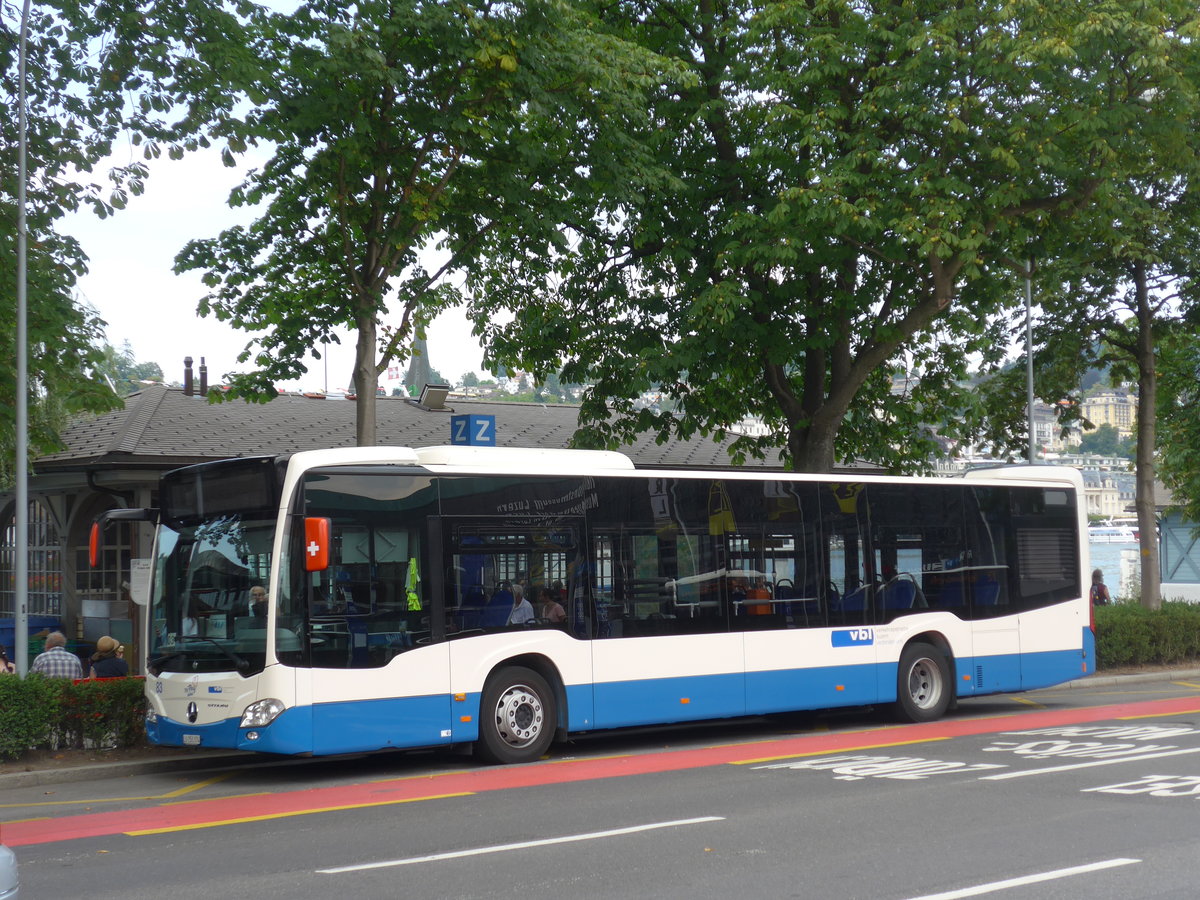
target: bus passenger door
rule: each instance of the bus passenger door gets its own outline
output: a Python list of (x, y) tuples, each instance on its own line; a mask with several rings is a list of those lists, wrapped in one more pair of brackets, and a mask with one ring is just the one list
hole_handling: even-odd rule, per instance
[(734, 596), (722, 553), (724, 535), (690, 535), (677, 528), (623, 528), (593, 532), (592, 653), (596, 727), (603, 728), (745, 715), (745, 656), (741, 635), (731, 632)]
[(477, 726), (467, 709), (479, 703), (488, 677), (517, 657), (525, 657), (527, 666), (541, 667), (548, 680), (560, 682), (566, 699), (566, 726), (574, 731), (592, 728), (592, 708), (590, 644), (578, 638), (590, 627), (585, 607), (587, 572), (581, 553), (584, 520), (576, 516), (524, 516), (505, 519), (449, 516), (441, 518), (442, 582), (437, 595), (442, 599), (444, 642), (449, 648), (455, 741), (474, 740)]

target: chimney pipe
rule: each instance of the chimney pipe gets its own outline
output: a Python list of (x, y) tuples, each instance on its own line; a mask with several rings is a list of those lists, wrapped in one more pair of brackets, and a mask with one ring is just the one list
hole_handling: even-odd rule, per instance
[(188, 356), (184, 360), (184, 381), (183, 392), (185, 396), (194, 396), (194, 388), (193, 371), (192, 367), (193, 361), (192, 357)]
[(206, 397), (208, 389), (208, 375), (204, 357), (201, 357), (199, 369), (199, 393), (201, 397)]

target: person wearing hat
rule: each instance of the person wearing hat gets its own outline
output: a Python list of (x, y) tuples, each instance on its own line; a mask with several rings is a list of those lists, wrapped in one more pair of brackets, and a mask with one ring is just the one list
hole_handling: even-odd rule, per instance
[(96, 651), (91, 658), (90, 678), (109, 678), (126, 677), (129, 673), (128, 665), (123, 658), (124, 648), (115, 638), (106, 635), (97, 640)]

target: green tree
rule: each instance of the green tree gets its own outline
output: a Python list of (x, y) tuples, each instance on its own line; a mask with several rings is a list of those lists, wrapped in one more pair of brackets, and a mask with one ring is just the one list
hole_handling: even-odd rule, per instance
[(469, 371), (462, 376), (461, 383), (463, 387), (479, 387), (480, 382), (478, 375), (473, 371)]
[(1200, 304), (1195, 303), (1197, 284), (1194, 278), (1189, 286), (1192, 297), (1191, 313), (1188, 318), (1191, 333), (1182, 329), (1166, 338), (1160, 346), (1159, 362), (1163, 388), (1159, 409), (1159, 422), (1161, 429), (1159, 464), (1162, 479), (1172, 491), (1175, 507), (1200, 530), (1200, 417), (1196, 412), (1200, 407), (1200, 342), (1194, 332), (1200, 330)]
[[(28, 22), (25, 84), (27, 127), (27, 285), (30, 452), (35, 455), (58, 448), (57, 429), (72, 414), (103, 411), (119, 405), (119, 398), (96, 373), (104, 369), (103, 322), (74, 296), (78, 278), (86, 272), (87, 259), (77, 241), (61, 232), (61, 220), (66, 213), (88, 208), (105, 219), (142, 191), (149, 161), (165, 151), (176, 156), (203, 143), (191, 127), (196, 110), (216, 108), (222, 98), (211, 68), (193, 53), (198, 45), (234, 48), (237, 19), (218, 2), (131, 0), (52, 0), (32, 4)], [(19, 37), (22, 3), (0, 0), (0, 99), (7, 114), (0, 118), (0, 298), (0, 335), (16, 335), (17, 226), (19, 127)], [(15, 445), (16, 351), (10, 339), (0, 354), (0, 478), (11, 479)], [(105, 165), (122, 137), (140, 145), (140, 154), (119, 165)], [(232, 58), (228, 52), (225, 60), (213, 60), (222, 70)]]
[(101, 358), (96, 371), (97, 376), (104, 379), (120, 396), (127, 396), (144, 388), (146, 382), (164, 382), (164, 374), (160, 365), (154, 362), (137, 363), (131, 346), (127, 340), (120, 351), (108, 344), (101, 347)]
[(262, 204), (262, 214), (251, 226), (228, 229), (216, 238), (191, 242), (177, 258), (176, 271), (200, 270), (210, 290), (199, 309), (256, 334), (241, 359), (257, 367), (249, 374), (230, 376), (230, 395), (269, 400), (274, 382), (300, 375), (307, 352), (345, 325), (357, 335), (352, 383), (357, 395), (357, 443), (375, 443), (375, 383), (385, 367), (406, 357), (412, 341), (439, 310), (462, 299), (443, 276), (474, 261), (489, 234), (521, 230), (539, 252), (549, 253), (560, 239), (555, 210), (581, 181), (617, 161), (630, 166), (637, 160), (606, 135), (639, 109), (642, 88), (659, 80), (653, 55), (604, 36), (573, 3), (541, 0), (498, 5), (487, 0), (365, 0), (350, 6), (338, 0), (311, 0), (289, 15), (267, 15), (249, 39), (263, 66), (243, 87), (253, 106), (244, 117), (217, 124), (241, 144), (270, 145), (273, 156), (230, 197), (231, 205)]
[[(1179, 396), (1187, 397), (1192, 388), (1175, 377), (1168, 397), (1160, 397), (1160, 370), (1164, 368), (1162, 347), (1178, 348), (1200, 341), (1196, 306), (1195, 268), (1200, 250), (1200, 70), (1193, 47), (1185, 46), (1157, 59), (1161, 77), (1139, 83), (1146, 113), (1130, 141), (1132, 148), (1124, 177), (1112, 180), (1097, 197), (1096, 213), (1049, 245), (1043, 279), (1040, 369), (1043, 397), (1065, 396), (1091, 365), (1107, 369), (1115, 382), (1136, 384), (1137, 402), (1134, 460), (1138, 524), (1143, 543), (1141, 562), (1141, 602), (1153, 610), (1161, 605), (1155, 485), (1158, 449), (1188, 436), (1173, 406)], [(1169, 442), (1158, 439), (1158, 409), (1172, 411)], [(1125, 74), (1134, 85), (1141, 70), (1134, 64)], [(1179, 450), (1166, 450), (1169, 460), (1181, 459)], [(998, 419), (1004, 418), (1002, 398), (996, 410)], [(1193, 31), (1197, 12), (1189, 8)]]
[(1108, 456), (1122, 456), (1128, 451), (1128, 442), (1123, 441), (1117, 429), (1110, 424), (1105, 423), (1098, 426), (1094, 429), (1084, 431), (1080, 446), (1080, 452)]
[[(959, 386), (974, 355), (991, 368), (1004, 357), (1010, 339), (1006, 314), (1018, 301), (1016, 270), (1030, 238), (1060, 229), (1087, 210), (1099, 191), (1125, 173), (1147, 117), (1159, 114), (1145, 94), (1179, 82), (1183, 53), (1193, 53), (1194, 9), (1178, 0), (1131, 4), (1110, 0), (1080, 5), (1026, 0), (952, 4), (924, 0), (699, 3), (646, 0), (603, 6), (608, 27), (688, 66), (695, 83), (656, 95), (650, 134), (658, 165), (621, 195), (606, 189), (576, 216), (569, 246), (549, 259), (501, 247), (494, 267), (474, 273), (474, 317), (493, 358), (591, 385), (583, 402), (581, 442), (612, 446), (650, 428), (660, 433), (722, 432), (748, 414), (763, 418), (769, 434), (736, 439), (736, 451), (757, 454), (780, 445), (797, 470), (828, 470), (836, 460), (863, 456), (900, 468), (922, 467), (937, 449), (930, 421), (950, 437), (973, 438), (984, 413), (975, 396)], [(675, 406), (671, 412), (642, 408), (636, 399), (655, 383)]]

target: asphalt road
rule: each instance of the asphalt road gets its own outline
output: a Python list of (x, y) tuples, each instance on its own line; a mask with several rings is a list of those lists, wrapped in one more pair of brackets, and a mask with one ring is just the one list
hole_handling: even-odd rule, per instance
[(760, 897), (903, 900), (999, 895), (1005, 898), (1194, 898), (1200, 788), (1200, 681), (1178, 676), (1157, 681), (1096, 681), (1090, 687), (972, 700), (939, 724), (895, 726), (871, 711), (632, 732), (581, 739), (533, 766), (485, 768), (452, 754), (398, 754), (301, 762), (260, 761), (210, 769), (14, 788), (0, 794), (0, 837), (18, 852), (25, 900), (233, 897), (689, 898)]

